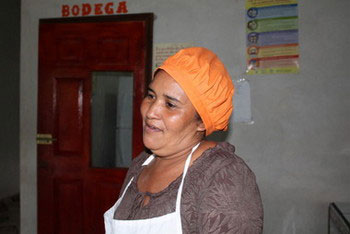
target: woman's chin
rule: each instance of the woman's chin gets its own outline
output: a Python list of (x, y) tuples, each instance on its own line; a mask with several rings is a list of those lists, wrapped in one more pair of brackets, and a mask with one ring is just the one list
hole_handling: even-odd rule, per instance
[(159, 143), (160, 142), (155, 139), (147, 137), (144, 136), (143, 138), (143, 142), (145, 147), (152, 151), (156, 149), (159, 144)]

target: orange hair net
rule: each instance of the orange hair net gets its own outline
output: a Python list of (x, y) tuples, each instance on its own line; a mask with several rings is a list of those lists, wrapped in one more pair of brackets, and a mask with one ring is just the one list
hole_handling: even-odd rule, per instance
[(205, 126), (207, 136), (215, 131), (222, 130), (227, 130), (229, 119), (233, 109), (232, 98), (234, 91), (234, 87), (231, 78), (224, 65), (216, 55), (208, 49), (199, 47), (189, 48), (183, 49), (167, 59), (157, 70), (162, 69), (175, 79), (182, 88), (199, 114)]

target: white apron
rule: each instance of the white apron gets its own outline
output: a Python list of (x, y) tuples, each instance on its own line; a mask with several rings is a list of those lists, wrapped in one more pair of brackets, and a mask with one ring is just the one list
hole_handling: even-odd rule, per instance
[[(105, 228), (106, 234), (160, 234), (164, 233), (171, 234), (178, 234), (182, 233), (182, 229), (181, 220), (180, 210), (181, 198), (184, 180), (192, 157), (193, 152), (196, 150), (200, 143), (193, 147), (191, 152), (188, 156), (185, 163), (182, 179), (178, 190), (176, 202), (176, 207), (175, 212), (170, 213), (165, 215), (147, 219), (133, 220), (117, 220), (113, 219), (115, 211), (121, 202), (127, 190), (134, 178), (131, 179), (127, 185), (121, 197), (117, 201), (112, 208), (105, 212), (104, 217)], [(146, 159), (142, 166), (147, 165), (154, 159), (154, 155), (152, 155)]]

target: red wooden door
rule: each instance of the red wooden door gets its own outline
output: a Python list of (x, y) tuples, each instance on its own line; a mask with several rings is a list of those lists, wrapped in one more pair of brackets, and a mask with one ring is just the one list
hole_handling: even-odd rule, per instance
[(134, 157), (143, 150), (142, 139), (142, 123), (139, 109), (147, 81), (151, 74), (151, 55), (153, 14), (139, 14), (133, 15), (41, 20), (39, 29), (38, 128), (38, 234), (54, 234), (104, 233), (103, 220), (103, 214), (117, 199), (127, 168), (116, 167), (112, 168), (95, 167), (92, 163), (92, 126), (93, 74), (97, 72), (127, 72), (132, 74), (132, 93), (129, 97), (133, 106), (132, 123), (132, 154), (128, 157)]

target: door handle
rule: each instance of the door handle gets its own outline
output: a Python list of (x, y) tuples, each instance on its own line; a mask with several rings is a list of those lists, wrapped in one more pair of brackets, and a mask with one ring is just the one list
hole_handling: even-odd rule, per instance
[(36, 140), (38, 145), (50, 145), (55, 141), (57, 141), (57, 139), (52, 137), (52, 135), (50, 134), (37, 134), (37, 136)]

